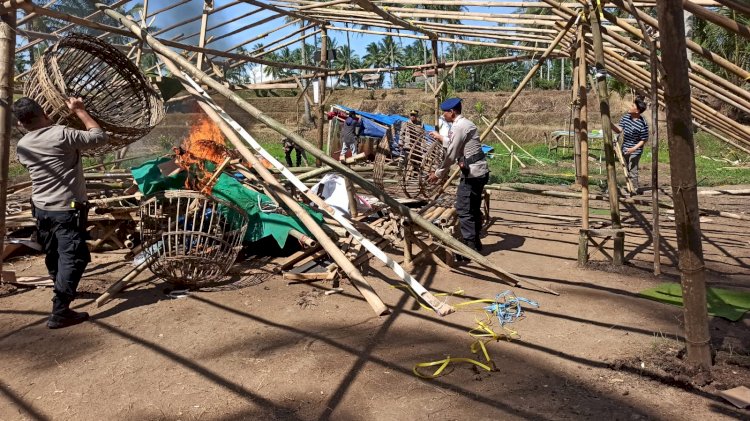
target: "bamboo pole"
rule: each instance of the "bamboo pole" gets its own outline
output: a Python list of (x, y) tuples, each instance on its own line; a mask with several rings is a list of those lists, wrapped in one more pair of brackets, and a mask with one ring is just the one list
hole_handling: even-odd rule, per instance
[[(650, 52), (651, 91), (652, 121), (651, 133), (652, 141), (652, 178), (651, 182), (652, 186), (652, 234), (653, 256), (653, 273), (657, 276), (661, 275), (660, 264), (660, 241), (659, 212), (658, 204), (659, 194), (658, 160), (659, 152), (658, 107), (659, 107), (658, 92), (658, 75), (660, 70), (663, 71), (663, 66), (660, 67), (655, 42), (649, 35), (644, 23), (636, 16), (637, 23)], [(629, 5), (634, 8), (633, 0), (628, 0)]]
[[(280, 67), (318, 71), (323, 71), (324, 69), (313, 66), (301, 65), (290, 63), (281, 63), (250, 57), (242, 54), (232, 53), (214, 49), (199, 47), (163, 39), (157, 40), (163, 45), (172, 47), (188, 51), (200, 52), (210, 55), (235, 59), (275, 67)], [(67, 21), (79, 25), (95, 29), (129, 37), (134, 37), (133, 33), (119, 28), (99, 23), (54, 10), (42, 8), (24, 0), (18, 0), (18, 6), (28, 11), (33, 11), (46, 16)]]
[[(4, 242), (6, 230), (7, 188), (9, 172), (10, 141), (12, 130), (12, 113), (11, 106), (13, 102), (15, 49), (16, 43), (16, 12), (14, 8), (0, 16), (0, 209), (4, 210), (0, 214), (0, 250), (4, 250)], [(0, 273), (2, 273), (3, 262), (2, 253), (0, 253)]]
[[(326, 90), (327, 73), (324, 71), (321, 79), (320, 80), (319, 87), (318, 120), (317, 129), (318, 127), (317, 145), (318, 149), (323, 150), (324, 138), (324, 125), (325, 117), (324, 102)], [(328, 38), (326, 26), (321, 26), (320, 30), (321, 32), (321, 45), (320, 62), (319, 66), (326, 69), (328, 66), (327, 54), (328, 42)], [(316, 166), (320, 167), (322, 164), (320, 160), (316, 158)]]
[[(621, 222), (619, 208), (615, 166), (615, 162), (609, 105), (609, 97), (606, 79), (607, 72), (605, 62), (603, 44), (600, 29), (599, 15), (598, 11), (595, 7), (589, 14), (594, 46), (597, 90), (600, 104), (601, 122), (604, 140), (605, 157), (607, 169), (608, 191), (610, 206), (610, 212), (613, 229), (621, 229)], [(621, 244), (616, 243), (613, 255), (613, 263), (616, 265), (622, 265), (622, 253), (623, 249)]]
[[(201, 16), (201, 22), (200, 26), (198, 47), (203, 49), (206, 45), (206, 37), (208, 21), (209, 12), (210, 10), (208, 2), (204, 2), (203, 6), (203, 10)], [(204, 55), (201, 51), (197, 54), (196, 63), (198, 68), (202, 70), (203, 68)]]
[(742, 13), (749, 17), (750, 17), (750, 5), (741, 2), (737, 0), (715, 0), (715, 2)]
[(685, 10), (702, 19), (705, 20), (745, 38), (750, 40), (750, 28), (722, 15), (711, 11), (701, 6), (696, 4), (689, 0), (683, 0), (683, 6)]
[(656, 3), (657, 7), (662, 47), (662, 62), (665, 69), (665, 94), (667, 129), (670, 147), (670, 166), (675, 205), (675, 218), (684, 309), (687, 356), (687, 360), (708, 369), (711, 365), (710, 338), (708, 327), (705, 274), (698, 207), (691, 111), (690, 99), (690, 88), (687, 76), (687, 59), (685, 53), (685, 37), (682, 4), (680, 0), (663, 0)]
[(425, 29), (400, 18), (393, 14), (386, 11), (375, 5), (370, 0), (352, 0), (352, 2), (356, 4), (365, 11), (376, 14), (386, 21), (390, 22), (404, 29), (423, 34), (427, 36), (431, 39), (437, 39), (438, 37), (437, 33)]
[(580, 101), (578, 100), (579, 90), (579, 74), (578, 69), (579, 63), (578, 56), (580, 53), (580, 46), (582, 35), (582, 25), (578, 23), (577, 28), (575, 42), (572, 44), (573, 50), (571, 55), (572, 71), (571, 102), (572, 114), (571, 118), (575, 139), (574, 158), (575, 182), (578, 186), (582, 184), (581, 177), (581, 160), (582, 156), (581, 149), (581, 145), (577, 135), (580, 133)]
[(542, 54), (535, 65), (531, 68), (523, 80), (518, 85), (513, 93), (506, 102), (495, 117), (490, 123), (480, 136), (480, 140), (484, 140), (488, 136), (492, 129), (504, 115), (521, 92), (536, 73), (552, 51), (555, 49), (572, 25), (578, 21), (578, 17), (571, 17), (568, 21), (565, 26)]
[(97, 307), (101, 307), (112, 299), (112, 297), (127, 287), (134, 281), (136, 277), (146, 269), (156, 257), (155, 255), (149, 255), (144, 261), (134, 268), (129, 271), (126, 275), (111, 286), (97, 298), (95, 302)]
[(147, 31), (142, 31), (128, 18), (102, 4), (97, 4), (97, 7), (103, 9), (107, 15), (113, 18), (135, 33), (139, 37), (143, 37), (145, 42), (151, 46), (153, 50), (173, 61), (180, 66), (189, 74), (196, 78), (199, 83), (203, 83), (215, 90), (255, 118), (274, 130), (290, 139), (311, 154), (383, 201), (394, 211), (410, 219), (424, 230), (438, 239), (457, 252), (497, 274), (501, 279), (514, 285), (524, 283), (557, 295), (554, 291), (542, 286), (535, 285), (530, 281), (521, 278), (499, 267), (488, 259), (444, 232), (440, 229), (424, 219), (418, 214), (385, 193), (369, 181), (332, 158), (297, 134), (254, 107), (229, 89), (194, 67), (182, 57), (149, 35)]
[[(692, 41), (686, 39), (686, 46), (695, 53), (699, 54), (708, 60), (739, 76), (742, 80), (746, 80), (750, 79), (750, 73), (725, 58), (706, 49)], [(615, 4), (622, 9), (627, 11), (632, 14), (638, 14), (639, 18), (643, 20), (647, 24), (661, 31), (665, 28), (661, 28), (656, 19), (636, 8), (632, 9), (621, 0), (610, 0)], [(663, 52), (664, 47), (661, 47)]]
[[(579, 25), (579, 47), (577, 52), (579, 83), (578, 88), (579, 116), (580, 116), (578, 137), (580, 145), (581, 155), (581, 197), (582, 217), (581, 226), (582, 230), (589, 230), (589, 178), (588, 159), (589, 155), (588, 140), (587, 80), (586, 78), (587, 72), (585, 33), (584, 25)], [(578, 260), (580, 264), (585, 264), (588, 260), (588, 236), (586, 233), (584, 238), (579, 238), (579, 253)]]

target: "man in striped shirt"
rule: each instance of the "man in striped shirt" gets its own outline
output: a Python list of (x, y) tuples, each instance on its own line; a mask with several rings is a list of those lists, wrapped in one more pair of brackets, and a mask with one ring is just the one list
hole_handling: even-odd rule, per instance
[(621, 148), (631, 182), (635, 190), (635, 194), (640, 194), (640, 187), (638, 177), (638, 164), (643, 151), (644, 144), (648, 141), (649, 133), (649, 128), (647, 122), (641, 115), (647, 108), (645, 101), (640, 98), (636, 98), (633, 104), (631, 104), (628, 114), (623, 115), (618, 125), (613, 125), (613, 129), (617, 134), (622, 133), (622, 143)]

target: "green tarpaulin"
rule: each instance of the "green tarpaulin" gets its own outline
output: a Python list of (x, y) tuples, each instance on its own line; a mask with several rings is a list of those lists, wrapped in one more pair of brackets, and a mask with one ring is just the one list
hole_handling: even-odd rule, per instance
[[(750, 311), (750, 293), (746, 292), (729, 290), (718, 288), (707, 288), (707, 294), (708, 314), (721, 317), (733, 321), (740, 320), (747, 311)], [(674, 283), (663, 283), (654, 288), (647, 289), (638, 293), (643, 297), (665, 303), (677, 306), (683, 306), (682, 291), (680, 284)]]
[[(217, 181), (213, 188), (212, 195), (220, 199), (228, 201), (238, 206), (247, 212), (249, 219), (245, 242), (254, 242), (271, 235), (275, 240), (281, 249), (285, 246), (289, 230), (294, 229), (306, 234), (310, 234), (297, 217), (262, 211), (260, 205), (273, 203), (269, 197), (249, 189), (237, 180), (226, 174), (222, 174)], [(186, 172), (181, 172), (176, 175), (168, 177), (163, 176), (158, 166), (171, 158), (161, 158), (143, 164), (137, 167), (131, 168), (131, 172), (143, 195), (149, 195), (165, 190), (185, 188)], [(322, 215), (302, 205), (318, 223), (322, 223)]]

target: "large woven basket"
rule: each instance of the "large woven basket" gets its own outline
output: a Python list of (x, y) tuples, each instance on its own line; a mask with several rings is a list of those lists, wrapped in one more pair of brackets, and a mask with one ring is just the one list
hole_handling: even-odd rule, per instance
[(148, 197), (141, 203), (141, 232), (143, 244), (151, 245), (148, 251), (151, 257), (149, 267), (154, 274), (178, 285), (197, 287), (222, 281), (235, 261), (248, 225), (248, 216), (246, 212), (233, 204), (198, 192), (186, 190), (168, 190)]
[(78, 118), (70, 112), (65, 103), (67, 97), (82, 97), (87, 110), (109, 135), (109, 143), (83, 152), (87, 156), (97, 156), (115, 150), (138, 140), (150, 132), (164, 117), (164, 106), (160, 95), (148, 82), (146, 78), (125, 54), (99, 39), (80, 34), (71, 34), (61, 39), (46, 51), (44, 55), (35, 63), (24, 86), (24, 94), (38, 102), (42, 106), (49, 118), (58, 123), (80, 129), (85, 129)]
[(428, 178), (431, 173), (440, 168), (444, 160), (445, 150), (442, 146), (441, 142), (428, 140), (425, 135), (425, 130), (419, 126), (406, 122), (401, 126), (400, 141), (404, 144), (402, 153), (406, 154), (401, 175), (400, 185), (405, 196), (409, 198), (429, 199), (439, 190), (440, 184), (429, 183)]

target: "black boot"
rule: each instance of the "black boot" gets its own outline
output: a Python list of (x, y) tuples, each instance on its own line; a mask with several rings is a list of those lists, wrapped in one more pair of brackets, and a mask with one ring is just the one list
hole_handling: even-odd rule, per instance
[(48, 321), (47, 326), (50, 329), (58, 329), (79, 324), (89, 319), (88, 313), (84, 312), (76, 312), (70, 309), (69, 306), (70, 302), (59, 298), (58, 296), (53, 299), (53, 309)]

